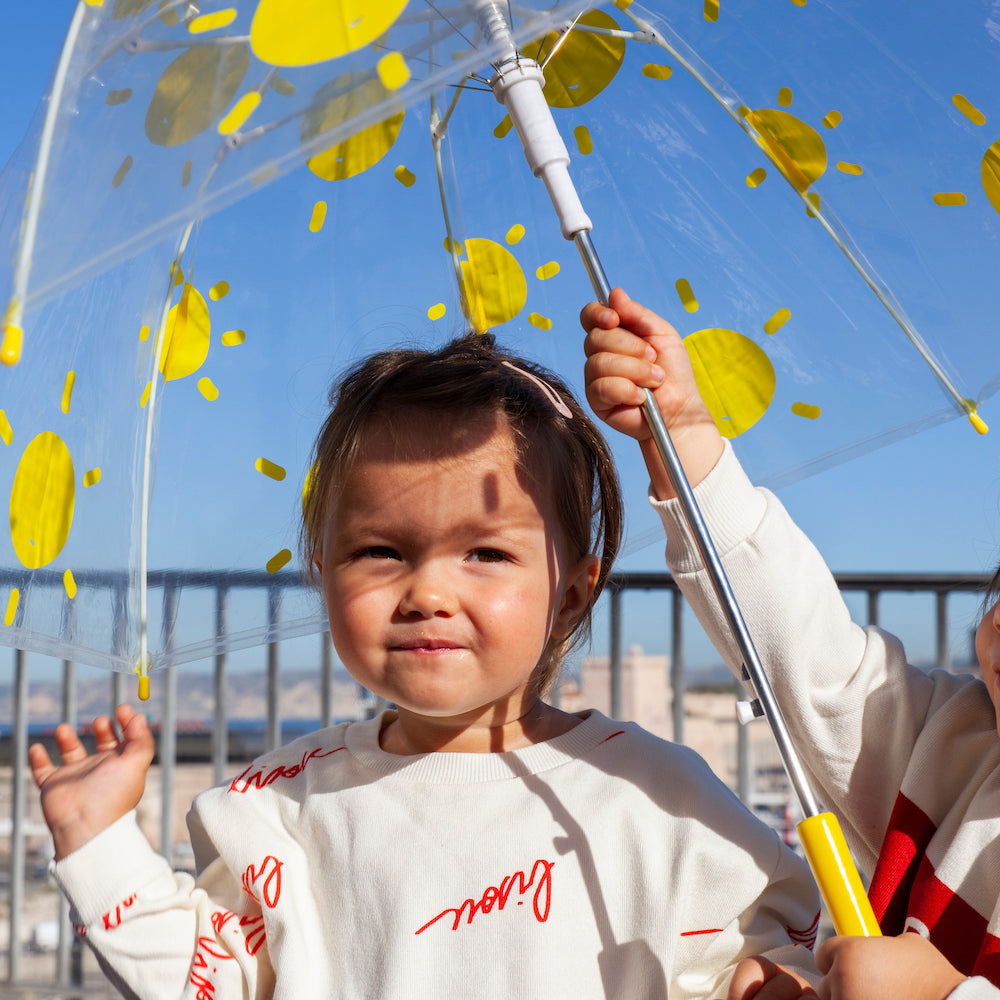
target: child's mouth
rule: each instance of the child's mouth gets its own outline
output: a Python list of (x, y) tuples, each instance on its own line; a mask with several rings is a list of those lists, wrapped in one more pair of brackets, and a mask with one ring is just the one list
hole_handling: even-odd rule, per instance
[(415, 638), (393, 644), (392, 649), (415, 652), (435, 652), (453, 650), (462, 648), (459, 643), (450, 640), (433, 638)]

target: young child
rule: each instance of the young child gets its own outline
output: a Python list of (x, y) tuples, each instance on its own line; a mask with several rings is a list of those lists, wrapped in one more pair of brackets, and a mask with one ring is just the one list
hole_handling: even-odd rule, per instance
[(343, 378), (317, 444), (304, 524), (304, 553), (323, 588), (336, 650), (353, 677), (396, 707), (377, 718), (318, 731), (261, 758), (232, 781), (199, 795), (188, 819), (199, 877), (174, 873), (141, 835), (134, 814), (153, 747), (143, 717), (119, 708), (120, 737), (109, 719), (97, 720), (98, 750), (88, 757), (68, 724), (57, 730), (62, 767), (36, 745), (29, 756), (56, 847), (55, 875), (108, 975), (127, 995), (153, 997), (372, 997), (723, 998), (739, 960), (759, 952), (817, 978), (809, 948), (818, 922), (819, 903), (805, 865), (731, 795), (696, 754), (591, 711), (568, 715), (543, 701), (567, 650), (586, 633), (593, 605), (610, 571), (621, 535), (621, 500), (612, 461), (600, 434), (559, 378), (497, 348), (490, 336), (467, 336), (437, 351), (389, 351), (371, 356)]
[[(993, 604), (978, 627), (976, 647), (984, 680), (937, 671), (927, 674), (907, 664), (900, 642), (880, 630), (853, 625), (832, 576), (820, 556), (769, 491), (753, 489), (701, 399), (684, 345), (671, 325), (615, 289), (608, 308), (593, 302), (585, 308), (587, 397), (596, 413), (614, 428), (639, 439), (651, 477), (651, 498), (667, 529), (667, 564), (707, 631), (736, 674), (742, 665), (640, 410), (643, 387), (653, 390), (778, 700), (819, 799), (838, 814), (858, 865), (871, 876), (870, 897), (884, 934), (903, 936), (865, 939), (835, 938), (819, 946), (816, 963), (826, 974), (819, 995), (843, 999), (897, 997), (918, 1000), (1000, 999), (1000, 604)], [(999, 573), (986, 603), (998, 597)]]

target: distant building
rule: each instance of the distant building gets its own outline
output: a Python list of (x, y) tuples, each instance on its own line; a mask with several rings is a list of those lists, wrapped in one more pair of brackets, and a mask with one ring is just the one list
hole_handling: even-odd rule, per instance
[[(617, 716), (623, 721), (633, 721), (654, 734), (668, 738), (672, 736), (671, 711), (670, 658), (662, 654), (646, 654), (639, 645), (633, 645), (622, 657), (622, 678), (621, 709)], [(589, 656), (582, 658), (579, 685), (565, 684), (562, 691), (562, 707), (569, 712), (591, 707), (611, 716), (611, 685), (610, 656)]]

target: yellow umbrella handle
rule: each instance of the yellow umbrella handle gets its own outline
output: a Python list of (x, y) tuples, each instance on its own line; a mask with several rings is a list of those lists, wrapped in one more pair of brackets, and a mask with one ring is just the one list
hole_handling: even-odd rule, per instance
[(802, 819), (797, 828), (802, 846), (838, 935), (859, 936), (881, 936), (881, 932), (865, 890), (850, 854), (838, 821), (834, 814), (825, 812)]

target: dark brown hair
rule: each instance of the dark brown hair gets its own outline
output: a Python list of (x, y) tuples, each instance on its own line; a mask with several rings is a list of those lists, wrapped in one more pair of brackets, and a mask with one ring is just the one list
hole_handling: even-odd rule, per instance
[[(600, 571), (592, 600), (565, 640), (551, 640), (541, 663), (539, 689), (548, 691), (567, 652), (589, 636), (592, 609), (607, 580), (622, 540), (623, 502), (614, 463), (603, 436), (558, 376), (538, 365), (500, 349), (491, 334), (468, 333), (436, 350), (396, 349), (374, 353), (347, 371), (330, 391), (330, 410), (314, 446), (300, 539), (303, 561), (312, 582), (316, 583), (315, 559), (320, 554), (326, 519), (374, 418), (406, 417), (418, 411), (449, 424), (492, 413), (504, 418), (513, 436), (519, 461), (534, 481), (548, 486), (570, 559), (577, 560), (592, 552), (600, 556)], [(555, 397), (571, 415), (565, 416), (556, 406)]]

